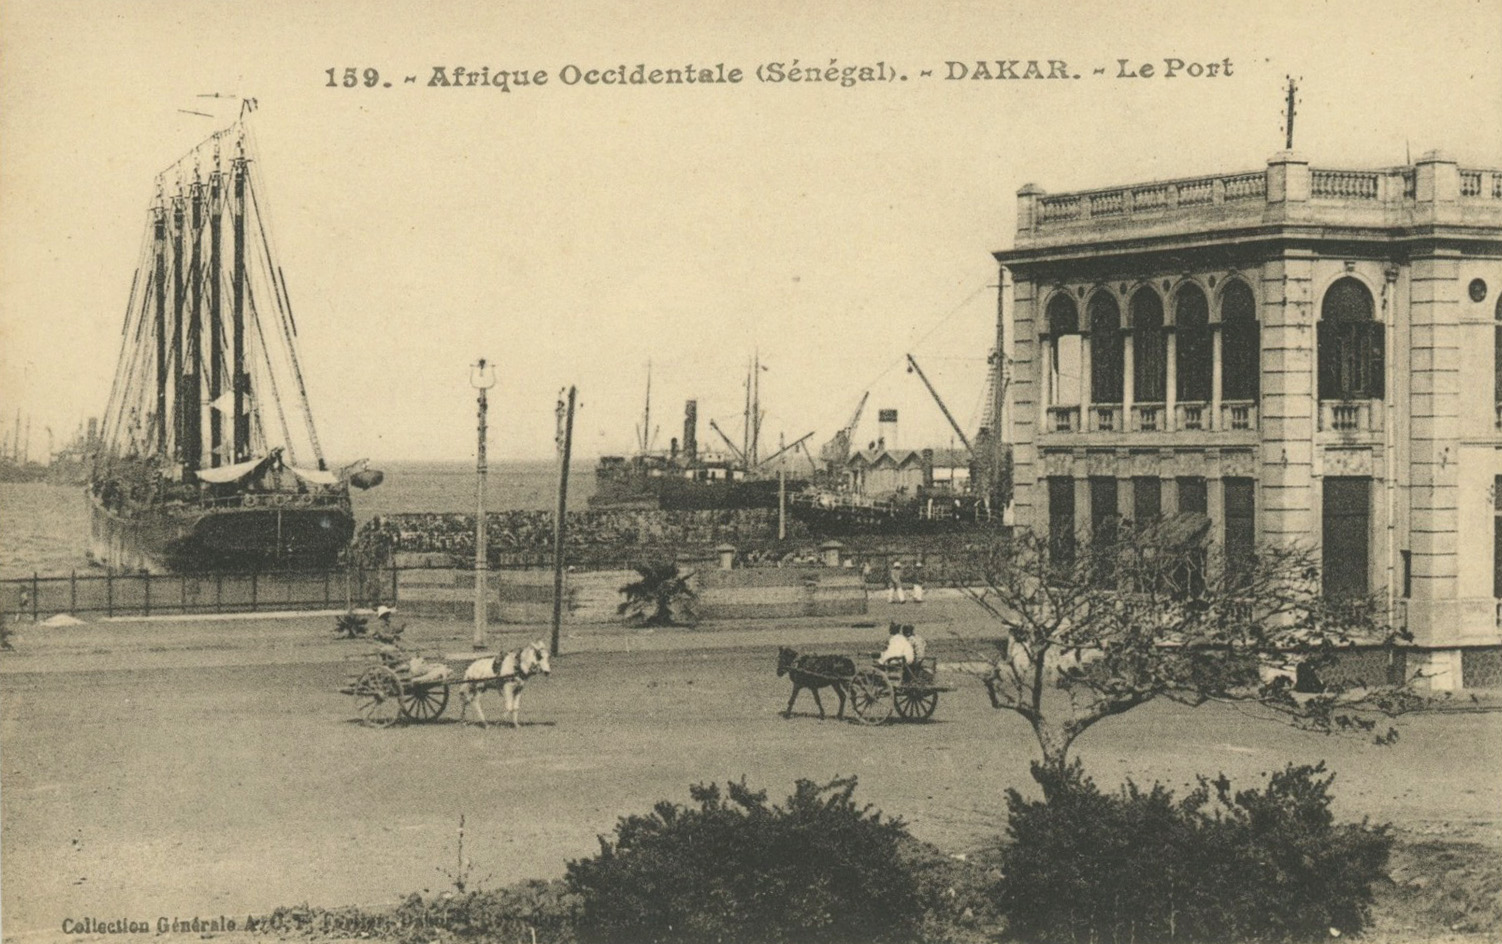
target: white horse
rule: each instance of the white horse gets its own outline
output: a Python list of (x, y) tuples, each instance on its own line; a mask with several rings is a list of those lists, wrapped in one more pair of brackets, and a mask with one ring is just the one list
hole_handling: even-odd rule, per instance
[(470, 705), (474, 705), (482, 728), (488, 725), (479, 700), (482, 693), (488, 689), (497, 689), (501, 694), (514, 729), (519, 727), (518, 716), (521, 691), (529, 678), (537, 674), (550, 675), (549, 651), (544, 641), (538, 640), (523, 648), (499, 655), (476, 660), (469, 665), (463, 676), (463, 683), (459, 688), (461, 703), (460, 723), (464, 720)]

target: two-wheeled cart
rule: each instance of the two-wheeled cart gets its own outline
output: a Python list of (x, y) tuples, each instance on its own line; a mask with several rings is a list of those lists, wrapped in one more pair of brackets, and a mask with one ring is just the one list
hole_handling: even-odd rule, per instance
[(392, 660), (382, 660), (348, 677), (338, 691), (356, 698), (360, 724), (370, 727), (387, 728), (402, 720), (421, 722), (434, 721), (442, 715), (448, 704), (451, 686), (464, 684), (451, 670), (441, 678), (431, 678), (428, 673), (414, 677), (409, 664), (391, 664)]
[(858, 667), (848, 684), (851, 707), (860, 722), (871, 725), (884, 723), (894, 715), (906, 720), (921, 720), (930, 718), (936, 709), (940, 693), (952, 691), (952, 687), (937, 684), (937, 660), (933, 657), (926, 657), (911, 665), (895, 659), (885, 663)]

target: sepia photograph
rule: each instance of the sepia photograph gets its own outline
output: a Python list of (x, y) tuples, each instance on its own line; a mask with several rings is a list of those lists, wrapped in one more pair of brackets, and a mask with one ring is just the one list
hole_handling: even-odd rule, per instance
[(1502, 938), (1502, 11), (1497, 0), (1137, 0), (769, 3), (278, 0), (13, 0), (0, 6), (0, 941), (164, 940), (603, 944), (1318, 942), (1478, 944)]

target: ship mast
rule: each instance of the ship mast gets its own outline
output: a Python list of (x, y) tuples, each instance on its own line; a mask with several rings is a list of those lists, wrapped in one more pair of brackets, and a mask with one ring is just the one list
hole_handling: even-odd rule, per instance
[(214, 170), (210, 173), (209, 190), (209, 220), (210, 234), (208, 282), (209, 286), (209, 322), (210, 330), (209, 349), (210, 451), (210, 466), (220, 466), (224, 459), (221, 398), (223, 394), (222, 355), (224, 350), (221, 295), (222, 267), (221, 251), (222, 231), (223, 176), (219, 166), (219, 153), (217, 145), (214, 150)]
[(183, 373), (184, 359), (183, 343), (184, 317), (183, 229), (185, 221), (184, 200), (180, 189), (172, 200), (172, 281), (173, 309), (171, 325), (171, 365), (173, 382), (172, 429), (172, 457), (177, 464), (186, 464), (186, 440), (185, 415), (186, 385)]
[(179, 437), (185, 481), (195, 481), (202, 459), (201, 404), (202, 293), (201, 270), (201, 238), (203, 222), (203, 187), (196, 170), (190, 190), (191, 215), (190, 220), (192, 249), (188, 269), (188, 282), (190, 297), (185, 349), (185, 371), (182, 377), (183, 396), (181, 433)]
[(154, 317), (155, 339), (155, 374), (156, 404), (153, 435), (155, 451), (160, 455), (165, 454), (167, 441), (166, 421), (167, 409), (166, 389), (168, 373), (168, 361), (165, 292), (166, 267), (165, 250), (165, 209), (162, 195), (159, 190), (156, 204), (153, 208), (153, 267), (155, 291)]
[(245, 191), (246, 163), (242, 148), (232, 162), (232, 231), (234, 246), (232, 284), (232, 333), (233, 353), (232, 372), (233, 394), (233, 462), (244, 462), (250, 457), (250, 418), (245, 409), (245, 397), (248, 392), (249, 377), (245, 370), (245, 320), (244, 316), (245, 288)]

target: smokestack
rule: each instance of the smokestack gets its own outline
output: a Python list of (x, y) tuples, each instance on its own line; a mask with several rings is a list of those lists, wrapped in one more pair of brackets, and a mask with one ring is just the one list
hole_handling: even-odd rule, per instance
[(684, 425), (682, 441), (681, 445), (683, 454), (686, 458), (691, 460), (696, 458), (697, 450), (696, 435), (697, 421), (697, 401), (692, 399), (685, 402)]
[(886, 449), (891, 450), (898, 448), (898, 409), (880, 409), (878, 414), (880, 437)]

